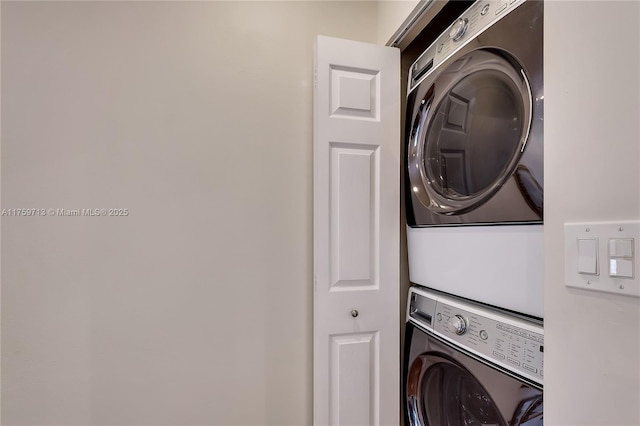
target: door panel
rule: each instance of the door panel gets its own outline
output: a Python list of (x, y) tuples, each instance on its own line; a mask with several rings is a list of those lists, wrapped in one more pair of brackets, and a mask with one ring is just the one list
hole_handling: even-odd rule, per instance
[(378, 171), (378, 147), (369, 145), (347, 144), (331, 144), (331, 201), (330, 236), (332, 245), (331, 250), (332, 291), (348, 289), (361, 289), (365, 286), (375, 288), (378, 284), (379, 247), (377, 245), (379, 239), (378, 229), (374, 226), (379, 216), (377, 205), (379, 198)]
[(379, 424), (379, 412), (375, 408), (379, 406), (378, 382), (379, 376), (379, 360), (378, 333), (354, 333), (346, 335), (335, 335), (330, 337), (331, 343), (331, 368), (330, 388), (331, 394), (330, 409), (331, 424), (351, 425), (356, 424)]

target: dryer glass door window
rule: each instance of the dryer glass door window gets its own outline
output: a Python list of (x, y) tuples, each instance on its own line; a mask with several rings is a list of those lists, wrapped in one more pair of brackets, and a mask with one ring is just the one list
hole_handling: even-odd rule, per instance
[(531, 122), (531, 97), (529, 85), (522, 70), (513, 66), (513, 62), (502, 55), (490, 51), (478, 50), (469, 53), (453, 63), (437, 76), (421, 102), (420, 110), (414, 117), (412, 136), (415, 140), (410, 145), (410, 173), (413, 185), (419, 184), (424, 190), (422, 199), (423, 205), (442, 214), (461, 214), (469, 211), (488, 200), (513, 173), (527, 140)]
[(477, 72), (464, 78), (450, 90), (435, 110), (432, 122), (425, 141), (426, 153), (423, 166), (429, 179), (443, 195), (455, 199), (477, 195), (491, 186), (504, 172), (520, 148), (520, 141), (524, 120), (522, 103), (512, 82), (496, 71), (489, 70)]

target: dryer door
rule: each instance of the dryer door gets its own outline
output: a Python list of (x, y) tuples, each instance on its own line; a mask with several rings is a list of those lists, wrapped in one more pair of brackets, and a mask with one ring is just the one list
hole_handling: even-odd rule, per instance
[(523, 70), (511, 56), (502, 51), (478, 49), (467, 53), (440, 72), (434, 71), (434, 76), (425, 79), (415, 93), (414, 107), (408, 146), (408, 170), (413, 196), (428, 209), (435, 213), (446, 215), (454, 215), (466, 213), (481, 205), (495, 194), (516, 169), (520, 157), (525, 147), (531, 126), (532, 114), (532, 98), (529, 83)]
[(486, 425), (507, 426), (496, 405), (487, 391), (471, 373), (461, 365), (447, 356), (436, 352), (420, 355), (411, 365), (408, 373), (407, 388), (407, 407), (410, 426), (457, 426), (462, 425), (475, 426)]

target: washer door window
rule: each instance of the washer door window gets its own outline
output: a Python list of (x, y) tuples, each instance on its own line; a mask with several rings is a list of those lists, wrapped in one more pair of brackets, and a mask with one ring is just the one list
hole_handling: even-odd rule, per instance
[(426, 93), (419, 102), (414, 113), (408, 151), (409, 161), (409, 174), (413, 191), (422, 204), (431, 210), (441, 214), (461, 214), (472, 210), (489, 199), (513, 173), (526, 144), (531, 124), (532, 99), (529, 85), (523, 69), (514, 66), (515, 61), (505, 53), (476, 49), (450, 65), (433, 80), (426, 79), (421, 85), (428, 85)]
[(438, 354), (425, 354), (418, 358), (410, 368), (407, 393), (409, 416), (411, 426), (485, 426), (490, 425), (507, 426), (491, 397), (473, 375), (453, 361)]

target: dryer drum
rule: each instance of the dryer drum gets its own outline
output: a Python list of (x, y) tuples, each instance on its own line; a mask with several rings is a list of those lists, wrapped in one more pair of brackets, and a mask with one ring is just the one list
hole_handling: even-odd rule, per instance
[(532, 101), (530, 87), (524, 71), (521, 67), (514, 67), (517, 61), (505, 52), (494, 49), (479, 49), (468, 53), (448, 66), (429, 86), (415, 111), (408, 148), (408, 172), (414, 197), (425, 207), (435, 213), (446, 215), (457, 215), (471, 211), (489, 200), (513, 174), (526, 145), (532, 123)]

